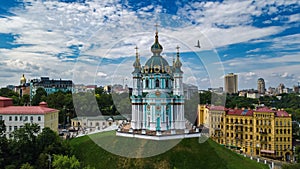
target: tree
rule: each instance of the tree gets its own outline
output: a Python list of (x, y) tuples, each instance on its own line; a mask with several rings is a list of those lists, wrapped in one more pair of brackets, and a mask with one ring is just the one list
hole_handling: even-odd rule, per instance
[(42, 133), (39, 134), (37, 138), (37, 144), (40, 152), (46, 153), (49, 154), (62, 154), (66, 155), (69, 154), (70, 148), (68, 144), (64, 144), (63, 140), (57, 135), (58, 134), (49, 128), (47, 127), (43, 129)]
[(25, 163), (28, 162), (32, 165), (37, 158), (39, 154), (39, 152), (37, 148), (37, 144), (36, 140), (37, 136), (36, 136), (40, 129), (40, 126), (37, 124), (26, 123), (23, 127), (18, 129), (19, 130), (14, 131), (13, 135), (14, 139), (10, 142), (9, 146), (10, 152), (10, 156), (8, 160), (9, 161), (19, 167), (20, 165)]
[(0, 149), (0, 168), (4, 168), (4, 167), (7, 163), (7, 157), (6, 157), (9, 153), (10, 152), (8, 148), (8, 140), (7, 140), (5, 135), (6, 127), (4, 121), (5, 120), (0, 120), (0, 146), (1, 144)]
[(32, 101), (32, 105), (40, 105), (38, 104), (42, 101), (46, 101), (47, 92), (46, 92), (44, 88), (39, 88), (36, 90), (36, 94), (33, 96)]
[(20, 99), (19, 100), (19, 95), (16, 91), (15, 93), (14, 91), (7, 88), (1, 88), (0, 91), (0, 96), (11, 98), (13, 99), (13, 104), (15, 105), (19, 105)]
[(34, 167), (27, 162), (28, 163), (24, 163), (21, 167), (20, 169), (34, 169)]
[(52, 165), (55, 169), (67, 169), (65, 168), (72, 169), (79, 169), (80, 167), (80, 163), (76, 157), (74, 155), (70, 157), (62, 155), (54, 155), (54, 159)]
[(23, 103), (23, 105), (28, 105), (30, 102), (30, 96), (28, 94), (24, 94), (21, 99), (21, 103)]

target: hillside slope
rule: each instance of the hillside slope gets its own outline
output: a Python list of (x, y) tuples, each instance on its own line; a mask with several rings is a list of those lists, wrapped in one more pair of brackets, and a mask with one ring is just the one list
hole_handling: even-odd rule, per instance
[[(154, 168), (187, 169), (191, 168), (204, 169), (268, 169), (268, 166), (251, 160), (233, 152), (219, 145), (211, 140), (207, 140), (206, 142), (199, 144), (198, 138), (184, 139), (174, 147), (162, 154), (145, 158), (127, 158), (112, 154), (113, 153), (108, 152), (93, 142), (89, 136), (85, 136), (73, 139), (70, 142), (70, 143), (76, 156), (85, 164), (93, 166), (97, 169), (107, 169), (126, 168), (131, 169), (133, 168), (150, 169)], [(112, 146), (117, 144), (124, 145), (129, 142), (137, 140), (130, 140), (133, 138), (115, 139), (115, 132), (109, 132), (107, 133), (99, 133), (93, 136), (110, 140)], [(123, 147), (128, 149), (127, 145)]]

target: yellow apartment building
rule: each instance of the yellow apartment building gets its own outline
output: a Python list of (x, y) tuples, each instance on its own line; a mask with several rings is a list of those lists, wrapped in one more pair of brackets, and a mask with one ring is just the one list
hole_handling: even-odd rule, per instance
[(291, 116), (285, 110), (273, 110), (265, 107), (261, 107), (253, 110), (243, 109), (227, 109), (222, 106), (218, 106), (198, 105), (198, 118), (197, 122), (199, 127), (204, 127), (209, 129), (209, 134), (212, 139), (220, 144), (243, 151), (245, 154), (253, 156), (261, 156), (280, 160), (289, 161), (292, 159), (292, 122)]

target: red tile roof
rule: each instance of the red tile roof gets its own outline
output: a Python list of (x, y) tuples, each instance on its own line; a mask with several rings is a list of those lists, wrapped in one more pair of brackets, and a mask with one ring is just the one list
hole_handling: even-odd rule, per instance
[(256, 109), (256, 112), (275, 112), (275, 111), (267, 107), (260, 107)]
[(0, 101), (8, 100), (12, 101), (12, 99), (10, 98), (0, 96)]
[(57, 109), (47, 108), (48, 107), (34, 106), (8, 106), (6, 107), (0, 107), (0, 114), (45, 114), (58, 111)]
[(289, 117), (289, 115), (286, 111), (282, 110), (276, 112), (276, 116), (281, 117)]
[(248, 116), (252, 116), (253, 114), (253, 110), (249, 110), (245, 109), (246, 110), (236, 109), (228, 109), (227, 114), (230, 115), (235, 115)]
[(220, 111), (225, 110), (227, 109), (223, 106), (208, 106), (207, 108), (210, 110), (219, 110)]

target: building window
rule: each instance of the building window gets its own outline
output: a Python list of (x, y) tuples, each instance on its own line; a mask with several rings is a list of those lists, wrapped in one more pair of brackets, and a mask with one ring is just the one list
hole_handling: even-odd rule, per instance
[(39, 115), (38, 117), (38, 121), (41, 121), (41, 117)]
[(30, 121), (33, 121), (33, 116), (31, 116), (30, 119)]
[(146, 80), (145, 84), (146, 82), (145, 87), (148, 88), (149, 86), (149, 79), (146, 79)]
[(166, 80), (166, 88), (170, 87), (169, 86), (168, 82), (169, 83), (168, 79), (166, 79)]
[(23, 120), (21, 115), (19, 118), (20, 122), (21, 121)]
[(12, 121), (12, 116), (9, 116), (9, 121)]
[(0, 116), (0, 120), (4, 119), (2, 117), (2, 116)]
[(28, 119), (28, 116), (25, 116), (24, 122), (25, 121), (29, 120)]
[(12, 126), (9, 126), (9, 131), (12, 131)]
[(17, 126), (14, 126), (14, 131), (16, 131), (18, 129)]
[(158, 88), (159, 88), (159, 80), (157, 78), (155, 82), (155, 87)]
[(15, 117), (15, 121), (18, 121), (18, 117), (16, 115)]

